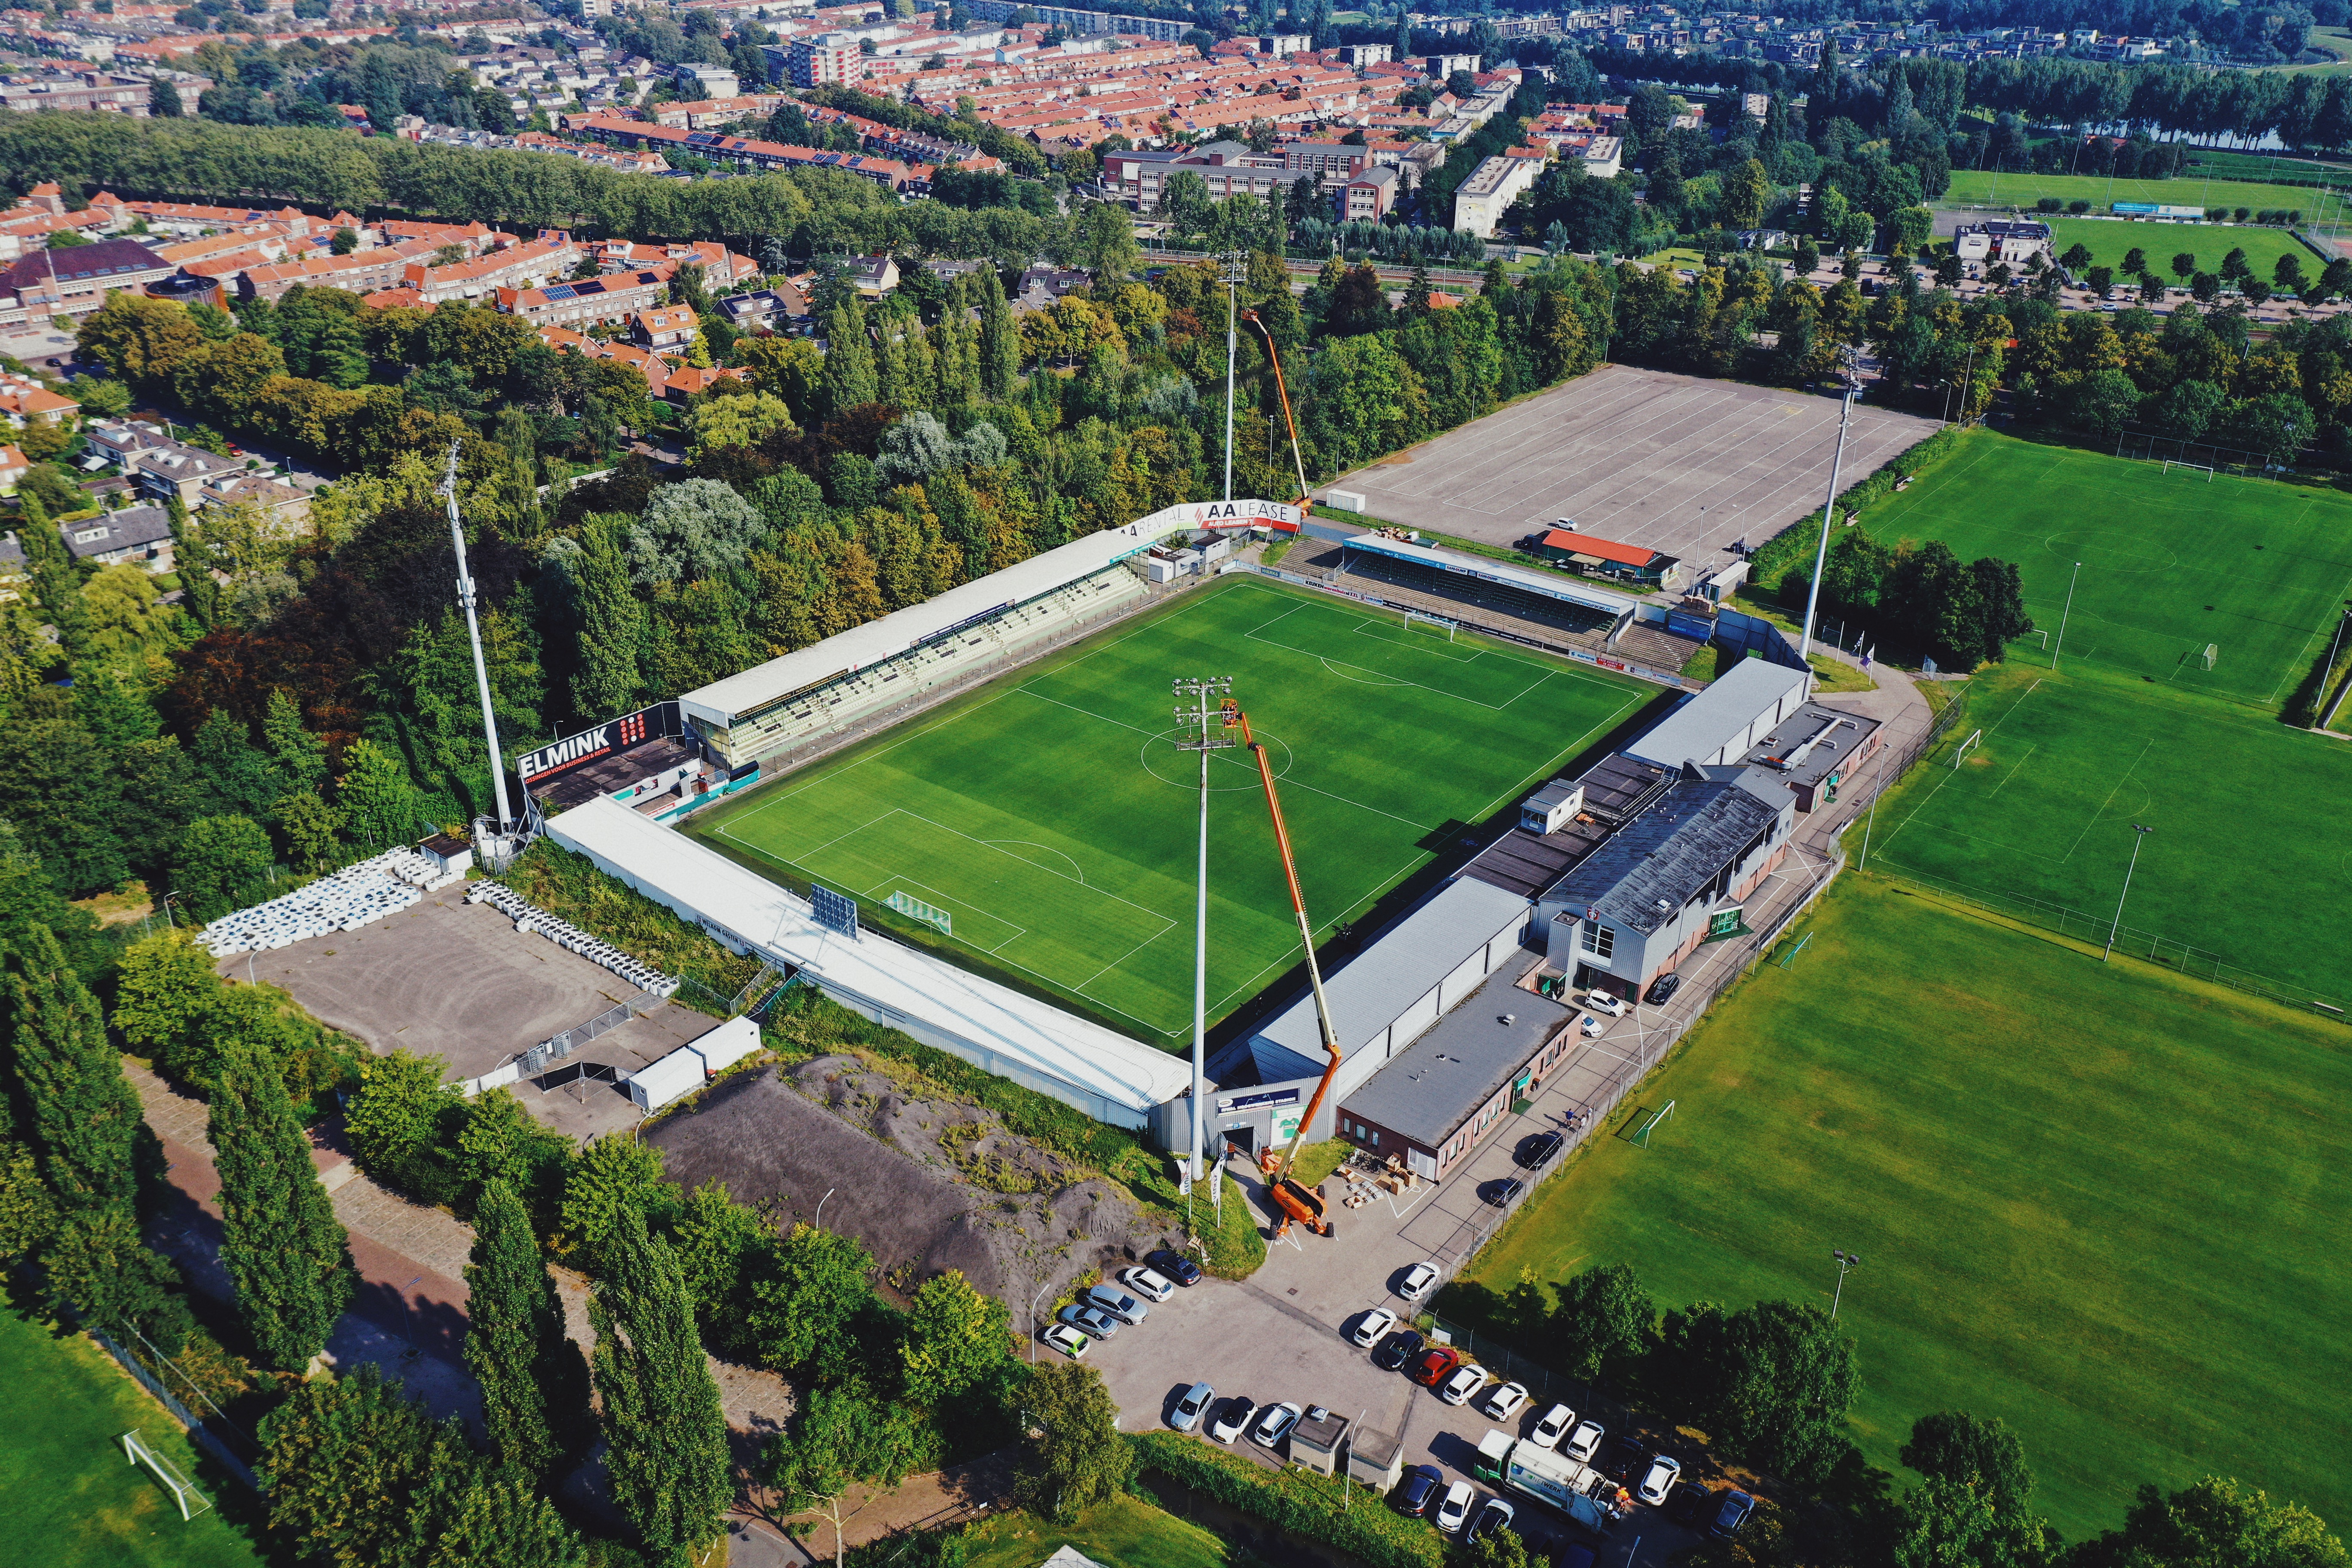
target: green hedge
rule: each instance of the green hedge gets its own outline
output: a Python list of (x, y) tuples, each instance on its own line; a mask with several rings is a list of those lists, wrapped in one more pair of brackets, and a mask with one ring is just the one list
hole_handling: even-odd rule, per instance
[[(1896, 456), (1838, 496), (1837, 510), (1842, 515), (1856, 512), (1890, 496), (1897, 480), (1949, 454), (1957, 443), (1959, 428), (1948, 426)], [(1818, 545), (1821, 511), (1816, 507), (1786, 527), (1752, 553), (1749, 578), (1761, 591), (1776, 588), (1791, 569), (1810, 570), (1811, 559)]]
[(1197, 1439), (1165, 1431), (1130, 1436), (1139, 1467), (1306, 1540), (1327, 1544), (1373, 1568), (1442, 1568), (1445, 1554), (1441, 1538), (1425, 1521), (1401, 1517), (1363, 1488), (1352, 1500), (1343, 1496), (1343, 1482), (1298, 1469), (1275, 1472)]

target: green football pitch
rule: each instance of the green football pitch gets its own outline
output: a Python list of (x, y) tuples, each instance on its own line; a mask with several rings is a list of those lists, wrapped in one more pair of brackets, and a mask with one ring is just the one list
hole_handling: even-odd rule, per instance
[(172, 1497), (150, 1472), (129, 1464), (120, 1436), (132, 1429), (217, 1504), (235, 1483), (200, 1458), (177, 1424), (90, 1341), (79, 1335), (62, 1337), (0, 1293), (0, 1498), (5, 1498), (8, 1519), (0, 1529), (0, 1568), (258, 1568), (264, 1559), (236, 1525), (223, 1519), (217, 1507), (184, 1522)]
[[(2028, 612), (2046, 637), (2011, 645), (2010, 658), (2048, 666), (2064, 618), (2063, 667), (2109, 669), (2167, 686), (2274, 708), (2305, 674), (2352, 587), (2352, 496), (2326, 489), (2192, 470), (2036, 443), (1977, 428), (1900, 493), (1867, 510), (1857, 524), (1881, 542), (1942, 540), (1965, 560), (1989, 554), (2020, 564)], [(2213, 668), (2203, 667), (2207, 647), (2216, 649)]]
[[(1489, 643), (1257, 579), (1216, 583), (711, 812), (689, 830), (735, 858), (799, 888), (816, 882), (860, 900), (862, 911), (976, 968), (1067, 999), (1118, 1028), (1171, 1049), (1190, 1037), (1200, 764), (1174, 748), (1173, 679), (1225, 675), (1273, 760), (1318, 942), (1435, 857), (1463, 857), (1469, 829), (1629, 720), (1658, 689), (1581, 665)], [(1208, 996), (1213, 1024), (1300, 960), (1299, 942), (1254, 763), (1240, 748), (1213, 754)], [(944, 935), (909, 917), (928, 908), (948, 917)]]
[[(1940, 205), (2014, 205), (2030, 208), (2042, 197), (2090, 201), (2095, 211), (2104, 211), (2115, 201), (2184, 206), (2299, 210), (2313, 221), (2321, 217), (2323, 197), (2330, 216), (2340, 210), (2340, 200), (2320, 188), (2193, 176), (2158, 181), (2116, 179), (2089, 175), (2044, 174), (1956, 170)], [(2352, 174), (2333, 180), (2338, 186), (2352, 186)], [(2295, 172), (2308, 175), (2310, 166), (2302, 164)]]
[[(2153, 225), (2095, 218), (2050, 218), (2054, 250), (2062, 256), (2078, 241), (2092, 253), (2092, 264), (2119, 268), (2131, 248), (2144, 250), (2147, 267), (2168, 286), (2184, 282), (2172, 268), (2173, 258), (2184, 252), (2195, 257), (2197, 269), (2218, 274), (2231, 249), (2243, 249), (2253, 273), (2267, 283), (2273, 279), (2279, 257), (2293, 254), (2309, 276), (2315, 278), (2326, 261), (2284, 229), (2255, 226)], [(2134, 286), (2119, 279), (2117, 298), (2124, 300)]]
[[(1982, 670), (1970, 683), (1968, 715), (1946, 742), (1875, 807), (1869, 855), (1872, 868), (1926, 876), (2034, 919), (2061, 918), (2067, 932), (2105, 942), (2130, 867), (2130, 897), (2122, 917), (2142, 953), (2210, 975), (2216, 966), (2305, 989), (2336, 1006), (2352, 1006), (2352, 949), (2327, 934), (2352, 926), (2352, 853), (2321, 825), (2352, 792), (2352, 749), (2242, 706), (2095, 670), (2053, 673), (2027, 660)], [(2135, 824), (2152, 828), (2131, 867)]]
[(1948, 1409), (2002, 1417), (2021, 1434), (2041, 1484), (2035, 1501), (2072, 1541), (2119, 1524), (2136, 1488), (2226, 1474), (2314, 1508), (2340, 1532), (2352, 1521), (2352, 1488), (2343, 1466), (2342, 1347), (2352, 1333), (2352, 1255), (2341, 1244), (2352, 1057), (2344, 1026), (2227, 993), (2136, 963), (2103, 964), (2088, 952), (1849, 874), (1790, 933), (1812, 939), (1790, 969), (1767, 963), (1726, 996), (1639, 1099), (1677, 1108), (1644, 1150), (1603, 1136), (1523, 1208), (1477, 1261), (1474, 1280), (1506, 1292), (1528, 1271), (1549, 1283), (1596, 1265), (1630, 1263), (1664, 1305), (1782, 1299), (1830, 1305), (1836, 1247), (1864, 1259), (1844, 1286), (1839, 1322), (1857, 1341), (1864, 1381), (1852, 1433), (1872, 1461), (1892, 1468), (1914, 1419)]

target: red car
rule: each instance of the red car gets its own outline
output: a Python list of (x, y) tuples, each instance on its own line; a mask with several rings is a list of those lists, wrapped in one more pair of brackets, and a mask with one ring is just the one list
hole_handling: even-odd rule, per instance
[(1430, 1349), (1411, 1363), (1407, 1373), (1413, 1382), (1434, 1387), (1464, 1363), (1465, 1358), (1460, 1352), (1451, 1347), (1439, 1346)]

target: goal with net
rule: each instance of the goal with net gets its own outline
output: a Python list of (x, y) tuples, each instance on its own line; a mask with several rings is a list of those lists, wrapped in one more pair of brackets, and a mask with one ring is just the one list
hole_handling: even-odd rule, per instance
[(902, 890), (894, 890), (885, 901), (887, 907), (908, 917), (933, 926), (945, 935), (953, 936), (951, 917), (949, 912), (915, 898)]
[(144, 1464), (173, 1495), (185, 1521), (193, 1519), (194, 1513), (209, 1510), (212, 1505), (178, 1468), (146, 1445), (136, 1430), (123, 1434), (121, 1439), (130, 1462), (136, 1466)]
[(1983, 731), (1980, 728), (1972, 731), (1955, 751), (1952, 767), (1957, 770), (1969, 751), (1979, 744)]
[(1459, 623), (1445, 617), (1407, 609), (1404, 613), (1407, 628), (1411, 629), (1417, 624), (1435, 633), (1442, 633), (1449, 641), (1453, 641)]
[(2214, 470), (2211, 466), (2190, 463), (2179, 460), (2164, 460), (2163, 472), (2167, 478), (2173, 469), (2179, 468), (2193, 473), (2201, 473), (2208, 483), (2212, 479)]
[(2201, 656), (2203, 668), (2209, 670), (2214, 668), (2217, 661), (2218, 654), (2218, 644), (2208, 644)]
[(1653, 1134), (1675, 1111), (1677, 1101), (1670, 1100), (1662, 1108), (1643, 1120), (1632, 1136), (1631, 1141), (1636, 1147), (1648, 1148)]

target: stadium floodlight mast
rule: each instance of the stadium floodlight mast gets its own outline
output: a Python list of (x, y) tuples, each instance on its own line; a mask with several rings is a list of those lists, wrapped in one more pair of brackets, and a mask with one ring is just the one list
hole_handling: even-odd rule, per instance
[(1815, 566), (1809, 590), (1805, 624), (1801, 635), (1800, 665), (1810, 675), (1810, 647), (1842, 468), (1843, 454), (1850, 426), (1851, 411), (1858, 384), (1847, 354), (1841, 353), (1842, 410), (1827, 498), (1825, 501)]
[(1841, 1305), (1843, 1279), (1849, 1271), (1860, 1266), (1861, 1260), (1858, 1254), (1852, 1254), (1841, 1249), (1833, 1249), (1832, 1257), (1838, 1267), (1838, 1276), (1831, 1316), (1833, 1322), (1836, 1319)]
[(445, 479), (441, 488), (446, 500), (455, 555), (458, 595), (465, 611), (488, 747), (488, 758), (496, 797), (497, 817), (494, 826), (494, 838), (503, 841), (507, 835), (510, 811), (477, 612), (475, 584), (469, 574), (457, 488), (459, 444), (453, 441), (448, 447)]
[(1234, 498), (1233, 482), (1235, 363), (1237, 350), (1237, 285), (1246, 278), (1247, 253), (1240, 251), (1218, 252), (1222, 279), (1228, 288), (1228, 360), (1225, 395), (1224, 449), (1223, 499), (1229, 502)]
[(2108, 962), (2119, 931), (2120, 921), (2141, 845), (2146, 836), (2153, 832), (2153, 828), (2135, 823), (2133, 826), (2135, 834), (2131, 857), (2108, 940), (2102, 956), (2103, 962)]
[(1200, 753), (1200, 821), (1196, 909), (1195, 995), (1193, 1024), (1191, 1114), (1192, 1142), (1186, 1173), (1186, 1192), (1202, 1178), (1204, 1128), (1205, 1003), (1209, 833), (1209, 753), (1234, 746), (1231, 677), (1207, 678), (1181, 678), (1171, 683), (1174, 694), (1183, 702), (1175, 710), (1178, 749)]

